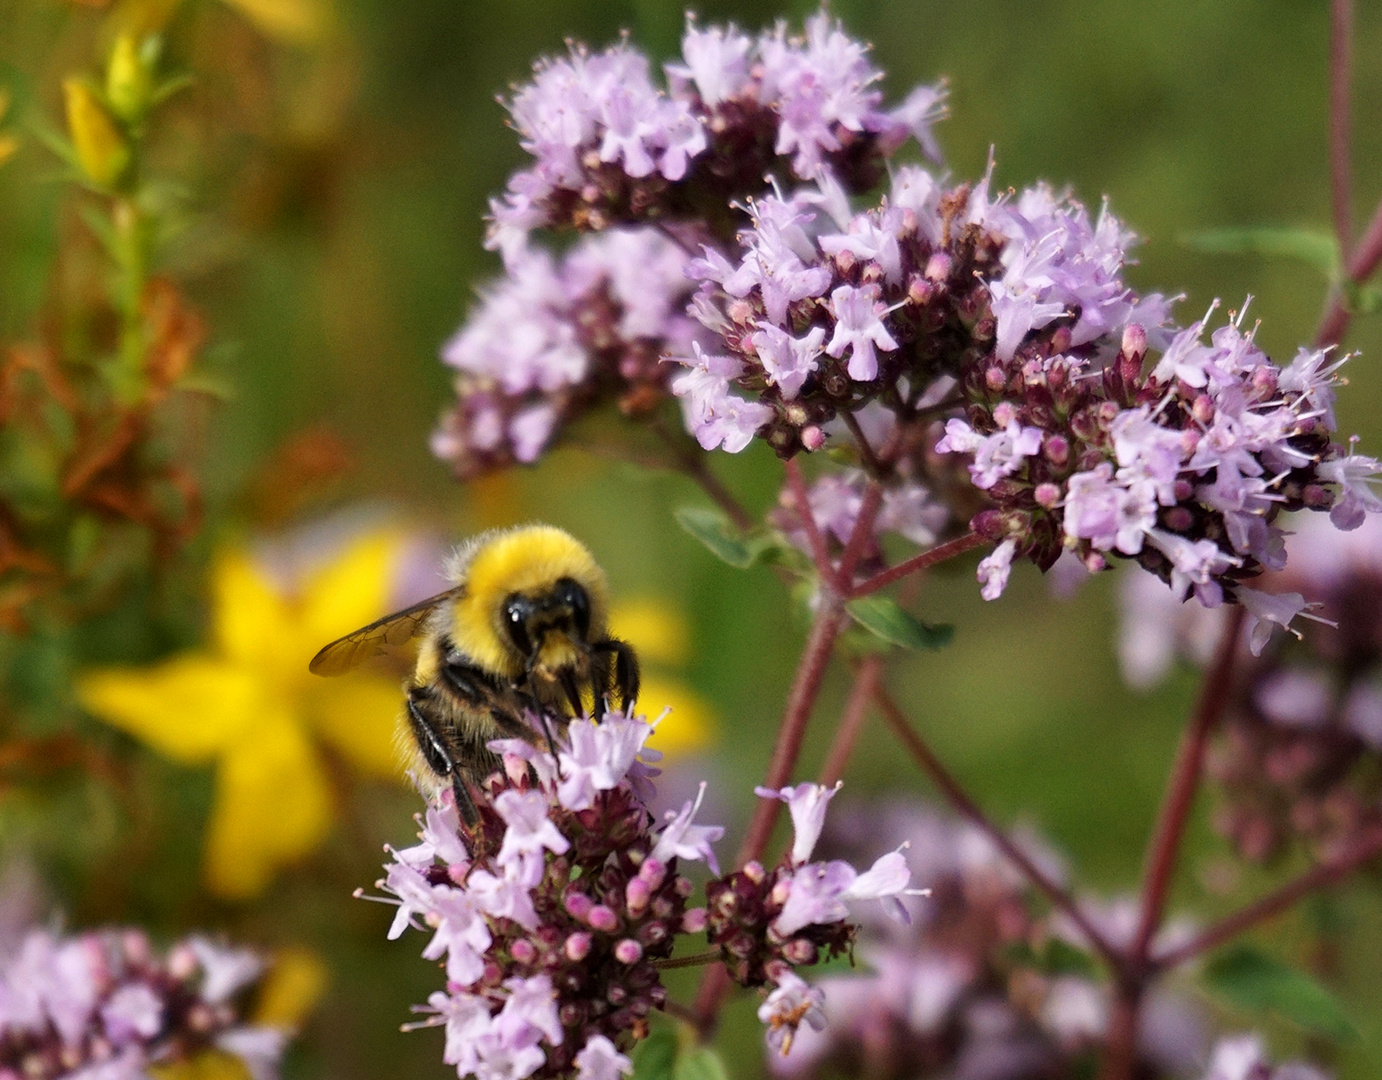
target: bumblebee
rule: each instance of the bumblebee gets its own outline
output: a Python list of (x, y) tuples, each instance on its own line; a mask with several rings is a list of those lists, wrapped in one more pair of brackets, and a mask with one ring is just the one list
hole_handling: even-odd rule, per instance
[(502, 764), (487, 743), (513, 737), (537, 744), (538, 734), (525, 718), (534, 713), (541, 721), (550, 746), (549, 718), (561, 725), (604, 704), (625, 710), (637, 699), (640, 672), (633, 648), (607, 634), (608, 593), (605, 575), (586, 548), (568, 533), (550, 526), (534, 525), (482, 534), (459, 549), (446, 567), (452, 588), (344, 636), (321, 649), (309, 664), (310, 672), (327, 677), (343, 674), (386, 647), (420, 637), (416, 669), (405, 683), (403, 717), (418, 759), (417, 776), (451, 784), (463, 819), (472, 828), (480, 818), (466, 784), (478, 785)]

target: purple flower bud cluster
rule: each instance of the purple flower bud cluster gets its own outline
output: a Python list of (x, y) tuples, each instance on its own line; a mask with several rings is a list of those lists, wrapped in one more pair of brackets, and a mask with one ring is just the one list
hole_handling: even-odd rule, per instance
[[(947, 189), (920, 167), (903, 167), (894, 174), (889, 193), (876, 209), (854, 213), (845, 190), (828, 174), (791, 195), (767, 194), (751, 203), (752, 225), (739, 233), (736, 250), (727, 255), (709, 246), (687, 269), (700, 283), (691, 311), (719, 340), (714, 350), (675, 357), (686, 369), (671, 385), (682, 403), (687, 425), (706, 449), (721, 447), (735, 453), (756, 436), (764, 439), (783, 457), (821, 448), (827, 440), (826, 425), (838, 415), (853, 414), (878, 401), (896, 417), (909, 420), (945, 401), (968, 356), (986, 351), (979, 322), (989, 313), (986, 281), (1001, 274), (1005, 236), (985, 224), (991, 214), (985, 186)], [(874, 447), (893, 461), (901, 446)]]
[(255, 954), (226, 948), (202, 937), (191, 937), (161, 955), (141, 930), (103, 930), (65, 937), (38, 929), (30, 931), (0, 963), (0, 1079), (47, 1080), (64, 1076), (86, 1080), (144, 1080), (154, 1066), (187, 1060), (212, 1048), (240, 1057), (256, 1080), (274, 1077), (288, 1031), (245, 1023), (244, 1000), (261, 978), (264, 966)]
[(1064, 549), (1072, 550), (1092, 569), (1102, 569), (1113, 556), (1131, 558), (1169, 583), (1178, 599), (1192, 591), (1207, 608), (1219, 605), (1227, 593), (1263, 621), (1285, 624), (1298, 613), (1272, 604), (1240, 582), (1285, 562), (1284, 533), (1272, 523), (1282, 510), (1346, 508), (1334, 517), (1356, 526), (1362, 518), (1345, 505), (1372, 497), (1363, 480), (1340, 483), (1343, 464), (1360, 460), (1331, 440), (1334, 372), (1325, 351), (1302, 350), (1290, 366), (1281, 369), (1256, 347), (1239, 314), (1202, 342), (1207, 318), (1174, 335), (1146, 372), (1147, 335), (1139, 324), (1129, 324), (1116, 353), (1106, 364), (1073, 348), (1070, 325), (1042, 331), (1005, 361), (995, 356), (964, 373), (967, 419), (951, 419), (937, 449), (970, 454), (970, 475), (995, 506), (972, 519), (972, 527), (1000, 544), (985, 566), (991, 583), (985, 596), (1000, 594), (1011, 559), (1025, 556), (1047, 569)]
[(1286, 855), (1296, 843), (1305, 843), (1319, 859), (1337, 856), (1359, 839), (1382, 829), (1382, 522), (1375, 518), (1353, 533), (1341, 533), (1324, 520), (1304, 521), (1289, 541), (1292, 565), (1272, 583), (1282, 589), (1295, 587), (1313, 602), (1315, 625), (1306, 626), (1300, 641), (1279, 640), (1255, 658), (1243, 657), (1232, 703), (1206, 767), (1221, 792), (1213, 823), (1244, 859), (1262, 863)]
[[(853, 858), (863, 858), (905, 836), (904, 855), (914, 878), (932, 886), (927, 900), (908, 902), (910, 923), (872, 916), (861, 908), (857, 949), (863, 972), (820, 977), (815, 990), (822, 995), (819, 1022), (800, 1029), (784, 1051), (768, 1056), (772, 1071), (783, 1077), (869, 1074), (883, 1078), (947, 1076), (1010, 1080), (1087, 1075), (1102, 1053), (1110, 1010), (1109, 988), (1096, 977), (1092, 957), (1081, 962), (1081, 938), (1062, 916), (1041, 915), (1034, 894), (983, 831), (914, 803), (856, 805), (835, 816), (822, 846)], [(1158, 989), (1148, 995), (1137, 1053), (1138, 1075), (1150, 1078), (1181, 1077), (1202, 1066), (1206, 1048), (1205, 1021), (1189, 1001)], [(1135, 933), (1139, 908), (1131, 903), (1084, 904), (1088, 916), (1113, 943), (1125, 946)], [(1022, 832), (1013, 838), (1054, 881), (1064, 878), (1063, 861), (1038, 837)], [(1185, 933), (1171, 928), (1169, 938)]]
[(683, 311), (692, 286), (683, 273), (688, 257), (681, 248), (652, 229), (619, 229), (582, 240), (559, 258), (529, 247), (514, 255), (506, 276), (487, 290), (469, 320), (443, 349), (443, 360), (456, 371), (457, 402), (433, 435), (432, 450), (463, 479), (514, 463), (531, 463), (550, 446), (561, 428), (584, 412), (612, 400), (626, 416), (642, 416), (665, 400), (670, 373), (661, 356), (690, 350), (700, 329)]
[(804, 36), (790, 35), (784, 23), (753, 38), (731, 25), (703, 29), (689, 20), (679, 62), (666, 65), (667, 88), (655, 85), (648, 58), (625, 42), (595, 54), (577, 45), (564, 57), (539, 62), (532, 82), (517, 89), (508, 106), (522, 146), (534, 157), (534, 165), (514, 175), (503, 198), (493, 202), (490, 245), (512, 255), (536, 227), (602, 230), (612, 225), (728, 214), (731, 202), (762, 189), (765, 174), (782, 169), (806, 180), (829, 168), (860, 191), (877, 183), (886, 156), (913, 135), (933, 158), (938, 152), (930, 128), (943, 112), (943, 89), (919, 87), (897, 109), (882, 109), (881, 73), (869, 63), (867, 46), (851, 38), (824, 11), (806, 20)]
[[(884, 534), (897, 534), (919, 547), (930, 547), (938, 541), (950, 519), (950, 511), (945, 504), (935, 498), (925, 484), (900, 480), (885, 488), (873, 529), (856, 564), (857, 576), (865, 576), (882, 568), (882, 552), (877, 539)], [(838, 556), (852, 536), (863, 506), (867, 475), (860, 469), (843, 469), (820, 476), (811, 486), (807, 499), (811, 515), (832, 556)], [(779, 495), (779, 507), (770, 516), (771, 521), (793, 545), (809, 555), (812, 549), (793, 492), (785, 490)]]
[(459, 1073), (489, 1080), (576, 1075), (587, 1080), (611, 1080), (632, 1068), (623, 1053), (648, 1033), (648, 1016), (667, 1002), (659, 971), (680, 938), (705, 931), (730, 962), (743, 951), (759, 959), (745, 985), (773, 982), (782, 993), (765, 1005), (770, 1038), (780, 1038), (811, 1011), (787, 1018), (785, 996), (801, 981), (790, 968), (817, 962), (819, 947), (850, 941), (847, 901), (905, 895), (908, 875), (900, 856), (892, 852), (861, 875), (845, 862), (806, 862), (832, 792), (810, 784), (784, 791), (799, 829), (793, 857), (771, 877), (772, 898), (752, 900), (771, 914), (753, 929), (753, 941), (720, 942), (724, 902), (743, 874), (714, 879), (706, 886), (711, 908), (686, 906), (694, 888), (679, 868), (687, 861), (704, 861), (718, 874), (710, 845), (724, 830), (694, 823), (700, 797), (657, 822), (647, 808), (653, 774), (642, 748), (653, 727), (640, 719), (609, 712), (598, 724), (581, 718), (568, 725), (566, 742), (555, 757), (518, 739), (490, 744), (505, 759), (505, 772), (492, 775), (476, 803), (482, 820), (473, 833), (463, 832), (449, 792), (427, 811), (418, 845), (395, 853), (379, 886), (398, 908), (389, 936), (396, 938), (410, 926), (433, 933), (422, 955), (445, 965), (447, 989), (432, 994), (416, 1027), (445, 1027), (445, 1061)]

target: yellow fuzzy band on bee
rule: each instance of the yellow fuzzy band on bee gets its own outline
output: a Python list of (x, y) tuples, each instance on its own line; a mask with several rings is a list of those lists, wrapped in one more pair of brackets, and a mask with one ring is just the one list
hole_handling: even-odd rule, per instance
[(503, 603), (514, 592), (535, 598), (549, 591), (561, 578), (571, 578), (584, 588), (590, 600), (590, 634), (593, 639), (604, 636), (608, 608), (606, 578), (588, 550), (567, 532), (550, 526), (526, 526), (483, 539), (464, 568), (465, 593), (453, 604), (451, 638), (456, 648), (483, 669), (516, 679), (523, 674), (523, 659), (508, 641), (503, 621)]

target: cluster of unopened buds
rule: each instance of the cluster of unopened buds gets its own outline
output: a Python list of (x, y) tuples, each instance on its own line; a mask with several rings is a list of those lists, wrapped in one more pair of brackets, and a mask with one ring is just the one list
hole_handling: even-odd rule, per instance
[[(626, 414), (650, 417), (669, 394), (679, 399), (686, 428), (704, 448), (737, 452), (762, 439), (782, 458), (832, 449), (852, 466), (827, 466), (810, 501), (822, 534), (844, 534), (851, 496), (872, 480), (886, 492), (869, 541), (891, 531), (924, 546), (963, 524), (996, 546), (978, 569), (984, 598), (999, 597), (1017, 558), (1047, 569), (1065, 552), (1097, 571), (1116, 559), (1133, 560), (1207, 607), (1234, 600), (1265, 626), (1288, 624), (1306, 604), (1250, 588), (1245, 582), (1284, 563), (1282, 510), (1329, 510), (1341, 529), (1382, 508), (1371, 486), (1382, 465), (1334, 439), (1333, 398), (1341, 357), (1305, 348), (1284, 368), (1258, 350), (1242, 309), (1214, 328), (1211, 312), (1183, 330), (1172, 325), (1169, 299), (1135, 293), (1122, 277), (1135, 237), (1105, 208), (1097, 214), (1044, 185), (995, 194), (991, 170), (978, 184), (948, 183), (922, 167), (887, 160), (912, 135), (935, 157), (930, 125), (941, 114), (942, 89), (921, 86), (888, 112), (866, 49), (821, 12), (795, 38), (781, 25), (754, 38), (732, 27), (689, 27), (664, 91), (651, 83), (649, 61), (627, 43), (545, 62), (509, 102), (515, 128), (534, 161), (493, 205), (492, 245), (504, 251), (508, 272), (445, 351), (458, 373), (458, 405), (445, 417), (434, 447), (463, 474), (538, 456), (582, 410), (617, 399)], [(558, 262), (532, 246), (535, 231), (573, 228), (606, 234), (583, 240)], [(790, 497), (777, 522), (800, 546), (800, 506)]]
[[(1355, 843), (1382, 834), (1382, 625), (1382, 519), (1371, 518), (1354, 532), (1342, 532), (1325, 519), (1311, 516), (1289, 523), (1290, 567), (1270, 577), (1273, 588), (1311, 599), (1310, 623), (1303, 627), (1299, 640), (1249, 643), (1260, 655), (1240, 657), (1222, 727), (1206, 765), (1221, 794), (1213, 822), (1243, 858), (1266, 863), (1290, 852), (1297, 841), (1305, 843), (1319, 859), (1341, 856)], [(1158, 583), (1132, 578), (1124, 589), (1125, 668), (1137, 682), (1150, 683), (1161, 676), (1176, 652), (1202, 664), (1209, 660), (1207, 645), (1222, 632), (1218, 613), (1193, 609), (1179, 610)]]
[(394, 852), (379, 886), (398, 909), (389, 935), (396, 938), (411, 926), (433, 933), (422, 955), (445, 964), (446, 988), (431, 995), (417, 1026), (446, 1028), (445, 1061), (461, 1075), (489, 1080), (568, 1076), (604, 1080), (632, 1071), (627, 1051), (648, 1033), (648, 1017), (667, 1003), (660, 971), (678, 944), (702, 933), (743, 986), (772, 986), (761, 1014), (774, 1041), (787, 1041), (799, 1023), (817, 1021), (819, 997), (793, 969), (817, 962), (820, 946), (835, 952), (852, 938), (847, 901), (896, 898), (908, 892), (909, 873), (900, 855), (885, 856), (862, 874), (844, 862), (809, 862), (832, 790), (808, 784), (770, 795), (788, 800), (798, 833), (791, 855), (772, 876), (753, 866), (706, 884), (707, 906), (687, 907), (695, 888), (681, 867), (703, 861), (718, 875), (711, 844), (723, 829), (694, 823), (700, 797), (658, 822), (648, 808), (655, 771), (643, 746), (654, 727), (642, 719), (609, 712), (599, 720), (575, 719), (555, 756), (517, 739), (490, 744), (504, 757), (505, 771), (491, 776), (477, 805), (481, 821), (473, 832), (463, 831), (449, 792), (428, 808), (417, 846)]
[(214, 1049), (240, 1058), (256, 1080), (272, 1080), (289, 1033), (282, 1028), (248, 1023), (244, 1006), (264, 972), (264, 964), (254, 953), (228, 948), (201, 937), (191, 937), (160, 954), (141, 930), (109, 930), (62, 937), (44, 930), (32, 930), (0, 960), (0, 1077), (4, 1080), (145, 1080), (159, 1066), (188, 1061)]

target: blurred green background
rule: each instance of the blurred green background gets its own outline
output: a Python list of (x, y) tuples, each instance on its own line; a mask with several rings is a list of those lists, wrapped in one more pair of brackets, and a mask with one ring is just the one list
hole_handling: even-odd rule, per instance
[[(158, 143), (197, 211), (173, 250), (171, 269), (209, 320), (212, 344), (204, 366), (234, 388), (205, 429), (211, 536), (193, 545), (183, 590), (144, 597), (159, 613), (138, 647), (149, 659), (198, 637), (202, 609), (196, 571), (214, 540), (245, 528), (242, 494), (277, 447), (301, 429), (323, 424), (346, 442), (355, 463), (334, 500), (386, 500), (454, 539), (487, 525), (538, 518), (566, 527), (589, 541), (621, 595), (657, 596), (689, 619), (694, 652), (686, 680), (713, 705), (734, 752), (711, 752), (721, 815), (742, 822), (764, 765), (804, 629), (772, 574), (729, 570), (678, 529), (670, 511), (701, 496), (685, 483), (567, 449), (503, 482), (463, 489), (428, 454), (427, 437), (451, 390), (437, 354), (498, 262), (481, 248), (485, 203), (523, 158), (494, 98), (569, 37), (603, 45), (625, 30), (659, 60), (676, 50), (684, 20), (681, 0), (515, 0), (503, 6), (438, 0), (338, 0), (317, 32), (275, 39), (227, 7), (189, 3), (170, 35), (174, 59), (199, 81), (169, 113)], [(1329, 226), (1326, 150), (1328, 5), (1262, 0), (1071, 3), (856, 1), (831, 4), (853, 33), (872, 42), (892, 101), (916, 82), (949, 78), (951, 115), (938, 132), (955, 177), (979, 176), (993, 146), (1000, 188), (1046, 179), (1096, 206), (1102, 196), (1146, 240), (1131, 278), (1138, 287), (1187, 294), (1178, 317), (1188, 323), (1217, 296), (1234, 308), (1251, 293), (1262, 346), (1283, 362), (1313, 334), (1325, 283), (1304, 265), (1196, 253), (1183, 240), (1201, 229), (1260, 224)], [(1106, 896), (1130, 889), (1196, 676), (1186, 670), (1147, 696), (1123, 688), (1114, 662), (1114, 575), (1092, 582), (1072, 602), (1056, 603), (1030, 565), (997, 604), (980, 601), (970, 562), (928, 582), (921, 609), (958, 629), (953, 648), (896, 663), (890, 681), (941, 753), (1002, 821), (1031, 821), (1068, 854), (1079, 878)], [(80, 833), (65, 857), (48, 861), (55, 901), (76, 922), (136, 918), (168, 932), (199, 924), (223, 927), (250, 942), (311, 945), (330, 965), (330, 990), (290, 1063), (292, 1077), (446, 1076), (439, 1033), (397, 1034), (408, 1008), (437, 985), (437, 971), (416, 956), (422, 940), (384, 941), (388, 911), (348, 898), (377, 875), (380, 843), (408, 841), (417, 798), (394, 788), (363, 786), (326, 851), (251, 906), (218, 905), (193, 888), (199, 824), (211, 797), (207, 776), (157, 762), (143, 766), (149, 802), (140, 879), (111, 892), (102, 865), (132, 827), (97, 789), (74, 783), (58, 823), (10, 810), (0, 821), (39, 853), (52, 830)], [(32, 140), (0, 174), (0, 341), (23, 338), (52, 282), (52, 258), (74, 221), (45, 152)], [(102, 13), (56, 0), (0, 0), (0, 79), (33, 114), (60, 116), (60, 77), (93, 64)], [(1335, 910), (1349, 932), (1335, 977), (1364, 1035), (1337, 1060), (1341, 1077), (1382, 1075), (1382, 944), (1376, 888), (1353, 888)], [(1382, 189), (1382, 8), (1358, 5), (1355, 52), (1355, 219), (1365, 219)], [(1341, 431), (1361, 433), (1364, 453), (1382, 451), (1382, 322), (1361, 321), (1346, 344), (1361, 351), (1338, 407)], [(871, 727), (846, 779), (846, 792), (928, 792), (881, 726)], [(1208, 916), (1234, 900), (1202, 889), (1200, 872), (1219, 856), (1202, 807), (1175, 898), (1177, 909)], [(758, 447), (713, 464), (753, 508), (772, 504), (780, 470)], [(732, 19), (749, 29), (811, 13), (815, 4), (704, 3), (701, 21)], [(748, 1000), (733, 1011), (734, 1075), (755, 1075), (758, 1035)], [(800, 776), (817, 766), (844, 692), (837, 674), (822, 703)], [(1309, 910), (1265, 932), (1289, 953), (1313, 916)], [(91, 658), (112, 652), (116, 628), (92, 631), (82, 647)], [(1235, 897), (1248, 896), (1265, 879), (1246, 874)]]

